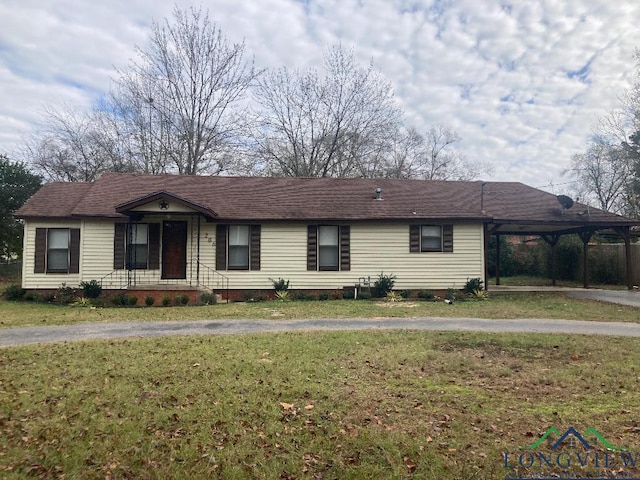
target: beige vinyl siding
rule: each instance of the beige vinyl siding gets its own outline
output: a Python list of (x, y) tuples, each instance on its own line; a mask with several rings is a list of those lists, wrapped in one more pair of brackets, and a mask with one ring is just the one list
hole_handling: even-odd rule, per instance
[(483, 277), (483, 232), (481, 224), (454, 224), (454, 252), (409, 253), (409, 224), (352, 224), (350, 241), (351, 249), (351, 271), (306, 271), (307, 224), (262, 224), (261, 271), (225, 271), (221, 272), (230, 279), (230, 289), (267, 289), (272, 287), (271, 279), (281, 278), (290, 280), (290, 289), (335, 289), (355, 284), (360, 276), (370, 276), (372, 281), (382, 272), (396, 275), (396, 289), (430, 289), (461, 288), (469, 278)]
[[(481, 224), (454, 224), (454, 252), (409, 253), (409, 224), (350, 224), (351, 271), (307, 271), (307, 223), (289, 224), (268, 224), (261, 225), (261, 269), (257, 271), (221, 271), (220, 273), (229, 278), (229, 287), (233, 289), (272, 289), (271, 279), (289, 279), (291, 289), (337, 289), (355, 284), (359, 277), (370, 276), (373, 282), (381, 272), (396, 275), (396, 289), (430, 289), (461, 288), (468, 278), (483, 277), (484, 271), (483, 232)], [(82, 281), (99, 280), (113, 272), (113, 248), (114, 224), (110, 221), (86, 220), (74, 222), (64, 221), (55, 222), (27, 221), (25, 226), (23, 276), (23, 288), (57, 288), (63, 283), (76, 288)], [(40, 227), (81, 228), (80, 274), (34, 274), (35, 229)], [(197, 217), (175, 215), (174, 220), (188, 221), (187, 250), (187, 280), (161, 280), (161, 270), (133, 270), (137, 285), (160, 283), (197, 285), (198, 233)], [(215, 269), (215, 239), (216, 225), (202, 220), (200, 224), (200, 283), (204, 283), (209, 268)], [(162, 222), (162, 217), (150, 215), (143, 219), (144, 223)], [(126, 270), (120, 270), (120, 281), (126, 281)]]
[(84, 228), (81, 233), (81, 269), (83, 281), (99, 280), (113, 271), (114, 241), (114, 223), (109, 221), (83, 221)]
[[(79, 285), (82, 274), (83, 262), (83, 250), (82, 246), (84, 229), (81, 221), (59, 221), (55, 222), (49, 221), (45, 222), (41, 221), (25, 221), (23, 245), (22, 287), (29, 289), (58, 289), (64, 282), (66, 286), (75, 287)], [(38, 274), (34, 273), (35, 242), (36, 228), (80, 228), (80, 268), (78, 274), (40, 273)]]

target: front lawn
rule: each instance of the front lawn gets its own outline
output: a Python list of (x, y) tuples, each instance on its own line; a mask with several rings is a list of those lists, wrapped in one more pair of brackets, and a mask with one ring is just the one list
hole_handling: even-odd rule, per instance
[(85, 322), (140, 321), (218, 319), (278, 319), (388, 317), (467, 317), (490, 318), (545, 318), (640, 322), (640, 310), (636, 308), (587, 300), (569, 298), (559, 293), (515, 293), (494, 295), (485, 300), (468, 300), (450, 305), (443, 302), (410, 301), (396, 302), (369, 300), (289, 301), (267, 301), (263, 302), (218, 304), (209, 306), (109, 308), (94, 308), (86, 306), (66, 306), (29, 302), (10, 302), (0, 299), (0, 328), (34, 325), (55, 325)]
[[(534, 471), (512, 472), (504, 468), (506, 451), (514, 458), (553, 426), (562, 433), (572, 426), (582, 433), (594, 428), (614, 446), (631, 448), (636, 457), (640, 442), (640, 346), (636, 339), (551, 335), (387, 331), (383, 332), (319, 332), (100, 341), (0, 349), (0, 478), (164, 479), (175, 478), (274, 479), (392, 478), (447, 479), (501, 479)], [(635, 469), (623, 467), (619, 457), (617, 463), (596, 473), (624, 478), (639, 476)], [(593, 473), (593, 462), (584, 469), (574, 466), (572, 478)], [(567, 474), (553, 464), (544, 469), (549, 478)], [(590, 454), (604, 454), (600, 444)]]

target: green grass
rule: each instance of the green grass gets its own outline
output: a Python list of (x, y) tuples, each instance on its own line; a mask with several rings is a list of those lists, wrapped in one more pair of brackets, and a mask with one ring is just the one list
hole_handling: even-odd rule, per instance
[(57, 325), (90, 322), (187, 320), (210, 319), (275, 319), (377, 317), (468, 317), (491, 318), (545, 318), (640, 322), (640, 310), (636, 308), (587, 300), (573, 299), (557, 293), (516, 293), (490, 296), (488, 300), (456, 302), (452, 306), (441, 302), (423, 302), (419, 301), (397, 302), (341, 300), (329, 301), (311, 301), (236, 303), (201, 306), (171, 307), (101, 308), (59, 306), (50, 304), (0, 301), (0, 328), (34, 325)]
[(614, 445), (638, 448), (637, 432), (640, 415), (640, 346), (635, 339), (545, 335), (417, 332), (323, 332), (102, 341), (0, 349), (0, 478), (164, 479), (175, 478), (269, 479), (352, 478), (504, 479), (502, 451), (516, 452), (519, 445), (531, 445), (552, 425), (562, 431), (572, 425), (582, 432), (594, 426)]

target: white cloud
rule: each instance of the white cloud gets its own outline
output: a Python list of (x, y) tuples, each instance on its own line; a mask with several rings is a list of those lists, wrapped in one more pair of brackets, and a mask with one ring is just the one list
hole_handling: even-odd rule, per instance
[[(595, 120), (616, 105), (617, 96), (634, 81), (636, 46), (640, 46), (640, 33), (636, 25), (640, 12), (640, 3), (632, 1), (586, 0), (535, 0), (508, 4), (494, 0), (256, 0), (202, 0), (202, 5), (232, 42), (245, 41), (248, 56), (254, 55), (257, 67), (307, 67), (321, 62), (323, 48), (336, 43), (352, 46), (361, 62), (371, 61), (393, 83), (408, 124), (423, 130), (438, 122), (455, 128), (463, 139), (460, 149), (468, 158), (495, 164), (495, 180), (523, 181), (536, 186), (556, 182), (573, 154), (581, 150)], [(0, 6), (3, 23), (0, 44), (0, 151), (12, 151), (33, 127), (43, 106), (68, 104), (87, 109), (109, 87), (115, 66), (125, 67), (134, 55), (134, 44), (143, 46), (152, 21), (170, 17), (175, 0), (113, 0), (101, 3), (72, 0), (5, 0)], [(186, 0), (178, 0), (179, 8), (191, 6)]]

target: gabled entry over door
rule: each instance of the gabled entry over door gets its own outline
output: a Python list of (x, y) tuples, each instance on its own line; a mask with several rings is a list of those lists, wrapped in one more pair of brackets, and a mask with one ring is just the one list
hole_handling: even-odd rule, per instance
[(162, 279), (186, 279), (187, 239), (187, 221), (163, 221), (162, 244)]

